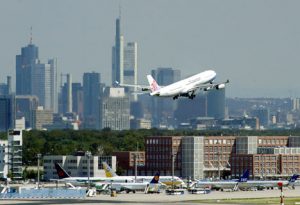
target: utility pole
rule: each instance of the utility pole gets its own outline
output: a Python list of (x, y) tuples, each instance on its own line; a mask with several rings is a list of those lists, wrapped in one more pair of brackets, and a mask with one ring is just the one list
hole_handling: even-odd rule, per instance
[(174, 164), (175, 158), (175, 154), (172, 154), (172, 189), (174, 189)]
[(37, 175), (39, 176), (37, 176), (38, 182), (37, 187), (39, 190), (40, 186), (40, 171), (39, 167), (40, 169), (39, 165), (40, 167), (40, 162), (41, 154), (39, 154), (41, 153), (37, 154), (38, 166), (38, 171), (37, 169), (38, 173)]
[(88, 189), (90, 189), (90, 162), (91, 152), (90, 151), (86, 151), (86, 154), (85, 152), (87, 159), (88, 173)]

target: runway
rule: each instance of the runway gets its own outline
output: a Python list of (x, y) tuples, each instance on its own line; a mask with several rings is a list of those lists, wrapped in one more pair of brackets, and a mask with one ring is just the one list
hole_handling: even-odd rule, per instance
[[(139, 193), (131, 194), (122, 193), (124, 194), (119, 194), (115, 197), (111, 197), (110, 195), (99, 195), (80, 200), (72, 199), (68, 199), (62, 200), (62, 199), (28, 200), (6, 200), (0, 201), (0, 204), (59, 204), (70, 204), (74, 205), (79, 204), (105, 204), (109, 205), (114, 204), (139, 204), (143, 205), (156, 204), (158, 205), (163, 204), (200, 204), (196, 200), (215, 199), (222, 199), (245, 198), (261, 198), (278, 197), (279, 200), (280, 190), (266, 190), (264, 191), (245, 191), (229, 192), (213, 191), (209, 194), (198, 194), (198, 195), (186, 193), (183, 195), (166, 195), (165, 193), (155, 194), (149, 194)], [(285, 198), (294, 197), (300, 197), (300, 186), (295, 189), (285, 189), (284, 194)]]

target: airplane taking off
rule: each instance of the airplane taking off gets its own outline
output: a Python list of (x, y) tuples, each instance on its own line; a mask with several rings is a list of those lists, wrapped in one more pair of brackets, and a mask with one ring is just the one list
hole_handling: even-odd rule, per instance
[[(175, 186), (179, 186), (184, 187), (187, 185), (183, 182), (183, 180), (176, 176), (172, 177), (173, 176), (160, 176), (159, 179), (159, 181), (163, 184), (167, 186), (171, 186), (173, 181), (173, 185)], [(106, 162), (102, 162), (104, 170), (105, 170), (106, 177), (116, 177), (123, 178), (123, 177), (127, 179), (129, 178), (133, 180), (135, 180), (135, 176), (118, 176), (110, 167)], [(135, 182), (147, 182), (151, 181), (153, 177), (151, 176), (137, 176), (137, 181)]]
[(147, 75), (147, 79), (150, 86), (133, 85), (125, 84), (120, 84), (116, 82), (118, 85), (126, 87), (135, 87), (140, 89), (143, 91), (150, 91), (150, 96), (167, 97), (173, 97), (174, 100), (180, 97), (187, 97), (192, 100), (196, 95), (197, 89), (207, 91), (215, 89), (217, 90), (224, 89), (229, 80), (222, 83), (212, 83), (216, 77), (216, 72), (212, 70), (208, 70), (203, 72), (202, 72), (192, 76), (176, 82), (166, 86), (159, 86), (155, 80), (151, 75)]
[[(55, 168), (56, 168), (59, 179), (67, 183), (70, 183), (74, 185), (83, 185), (88, 183), (88, 177), (72, 177), (57, 163), (55, 163)], [(113, 182), (124, 183), (134, 182), (134, 180), (133, 179), (129, 177), (124, 177), (114, 176), (109, 178), (107, 177), (91, 177), (89, 178), (90, 182), (94, 184), (94, 183), (99, 182), (109, 183)]]

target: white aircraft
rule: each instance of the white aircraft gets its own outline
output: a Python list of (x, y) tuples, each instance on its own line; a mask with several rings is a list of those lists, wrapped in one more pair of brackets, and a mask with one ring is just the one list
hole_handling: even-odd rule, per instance
[[(172, 177), (173, 176), (160, 176), (158, 181), (167, 186), (172, 186), (172, 184), (175, 186), (182, 187), (186, 187), (186, 185), (183, 181), (183, 180), (176, 176)], [(135, 176), (118, 176), (109, 166), (106, 162), (102, 162), (106, 175), (106, 177), (118, 177), (123, 178), (121, 177), (127, 178), (131, 178), (129, 179), (135, 180)], [(149, 183), (152, 179), (154, 177), (150, 176), (137, 176), (137, 181), (135, 182), (147, 182)]]
[(282, 183), (282, 185), (283, 187), (294, 186), (294, 185), (296, 181), (299, 176), (298, 174), (294, 174), (289, 180), (249, 180), (245, 182), (239, 183), (239, 188), (243, 189), (256, 188), (271, 188), (278, 187), (278, 183)]
[[(55, 167), (60, 180), (64, 181), (66, 183), (70, 183), (74, 185), (86, 185), (88, 182), (88, 177), (72, 177), (57, 163), (55, 163)], [(132, 178), (128, 177), (120, 177), (116, 176), (114, 177), (109, 177), (111, 178), (105, 177), (90, 177), (89, 179), (91, 184), (95, 184), (97, 182), (109, 183), (113, 182), (124, 183), (134, 182), (134, 180)]]
[(237, 180), (228, 180), (210, 181), (204, 181), (200, 180), (194, 185), (198, 188), (208, 188), (223, 189), (229, 189), (234, 190), (234, 191), (238, 189), (240, 183), (245, 182), (248, 180), (249, 176), (249, 170), (246, 170), (241, 177)]
[(143, 191), (146, 193), (158, 193), (161, 185), (159, 182), (159, 173), (156, 173), (155, 175), (150, 182), (130, 182), (126, 183), (122, 182), (123, 183), (116, 182), (112, 182), (109, 184), (107, 184), (109, 186), (104, 186), (105, 184), (103, 183), (95, 183), (96, 190), (103, 191), (104, 188), (109, 189), (109, 188), (112, 189), (116, 190), (118, 192), (126, 191), (128, 194), (131, 190), (134, 194), (137, 191)]
[(187, 98), (192, 99), (197, 95), (195, 94), (198, 89), (206, 91), (217, 89), (215, 90), (224, 89), (229, 80), (225, 82), (221, 83), (212, 83), (216, 77), (216, 72), (212, 70), (208, 70), (203, 72), (202, 72), (192, 76), (176, 82), (166, 86), (159, 86), (155, 80), (151, 75), (147, 75), (149, 86), (136, 85), (122, 84), (116, 83), (121, 86), (128, 87), (135, 87), (140, 89), (143, 91), (150, 91), (150, 96), (167, 97), (173, 97), (174, 100), (180, 97), (189, 97)]

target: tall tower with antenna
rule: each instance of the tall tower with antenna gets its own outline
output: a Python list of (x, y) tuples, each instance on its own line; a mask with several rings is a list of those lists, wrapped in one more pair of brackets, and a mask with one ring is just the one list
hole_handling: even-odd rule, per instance
[(113, 84), (117, 81), (121, 83), (123, 83), (123, 78), (124, 54), (123, 55), (124, 49), (124, 40), (123, 36), (121, 32), (121, 6), (119, 6), (119, 16), (116, 20), (116, 29), (115, 40), (115, 44), (112, 49), (112, 84)]

